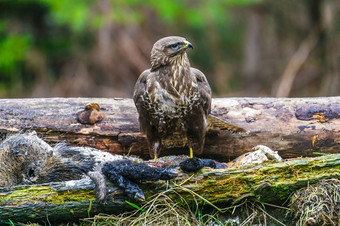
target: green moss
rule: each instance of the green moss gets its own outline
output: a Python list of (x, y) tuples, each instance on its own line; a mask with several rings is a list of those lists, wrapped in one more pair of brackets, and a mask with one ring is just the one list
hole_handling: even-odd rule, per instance
[(70, 191), (57, 192), (56, 190), (51, 187), (47, 185), (40, 186), (28, 186), (25, 188), (21, 187), (20, 190), (16, 189), (12, 190), (8, 195), (8, 193), (0, 195), (0, 203), (7, 203), (9, 202), (15, 204), (19, 204), (30, 203), (36, 201), (42, 202), (47, 202), (51, 204), (62, 204), (68, 202), (79, 202), (84, 201), (95, 200), (95, 194), (93, 190)]
[[(267, 164), (243, 168), (238, 168), (223, 170), (216, 170), (205, 168), (200, 171), (200, 175), (197, 174), (184, 186), (191, 189), (199, 194), (203, 194), (203, 197), (212, 202), (220, 202), (252, 197), (268, 202), (281, 202), (287, 199), (293, 191), (314, 183), (324, 178), (340, 178), (340, 165), (339, 163), (340, 155), (323, 157), (299, 159), (281, 163), (265, 163)], [(202, 175), (206, 178), (204, 181), (198, 178)]]
[(263, 202), (267, 202), (271, 203), (275, 202), (282, 201), (286, 200), (289, 196), (294, 190), (294, 189), (287, 184), (275, 184), (277, 185), (267, 187), (267, 188), (262, 189), (260, 193), (255, 196), (257, 199)]
[(69, 202), (82, 202), (86, 201), (95, 200), (95, 194), (93, 190), (83, 190), (79, 191), (66, 191), (61, 193), (59, 192), (45, 200), (48, 202), (54, 204), (63, 204)]

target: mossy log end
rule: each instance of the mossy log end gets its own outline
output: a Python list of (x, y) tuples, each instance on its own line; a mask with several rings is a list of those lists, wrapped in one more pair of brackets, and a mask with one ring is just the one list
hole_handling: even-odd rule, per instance
[[(203, 157), (207, 157), (227, 161), (250, 151), (252, 147), (261, 144), (267, 146), (278, 152), (283, 158), (289, 158), (303, 156), (313, 156), (313, 152), (334, 153), (340, 153), (340, 97), (323, 97), (319, 98), (217, 98), (212, 101), (212, 114), (247, 130), (249, 133), (231, 133), (227, 131), (212, 131), (207, 134)], [(0, 133), (4, 134), (21, 131), (34, 130), (43, 137), (45, 141), (52, 143), (65, 142), (70, 145), (83, 146), (88, 146), (118, 154), (124, 154), (128, 153), (148, 158), (148, 152), (145, 138), (139, 131), (137, 112), (131, 99), (107, 98), (40, 98), (38, 99), (0, 99)], [(92, 125), (78, 123), (76, 114), (84, 109), (86, 105), (93, 102), (99, 104), (104, 117), (103, 120)], [(162, 151), (162, 155), (179, 154), (187, 154), (188, 150), (176, 150)]]
[[(166, 183), (161, 181), (140, 183), (140, 185), (146, 196), (146, 200), (150, 200), (151, 196), (165, 190), (167, 186), (175, 188), (174, 192), (166, 193), (180, 204), (184, 201), (177, 194), (185, 198), (187, 203), (196, 198), (200, 204), (206, 204), (206, 200), (214, 204), (223, 203), (237, 203), (246, 198), (255, 199), (264, 202), (280, 204), (288, 198), (290, 194), (298, 189), (325, 179), (331, 178), (340, 179), (340, 153), (312, 158), (301, 158), (280, 163), (274, 163), (268, 162), (264, 164), (242, 168), (232, 168), (221, 170), (206, 168), (192, 174), (183, 173), (180, 169), (179, 176)], [(10, 220), (16, 222), (41, 221), (62, 222), (70, 221), (100, 213), (116, 213), (128, 210), (132, 207), (126, 203), (124, 195), (109, 195), (106, 205), (99, 205), (95, 200), (94, 185), (90, 179), (83, 179), (78, 181), (58, 182), (48, 184), (19, 186), (8, 188), (0, 188), (0, 225)]]

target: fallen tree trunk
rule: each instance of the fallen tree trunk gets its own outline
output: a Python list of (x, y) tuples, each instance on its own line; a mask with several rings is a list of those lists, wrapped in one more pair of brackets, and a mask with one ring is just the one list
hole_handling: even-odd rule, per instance
[[(146, 200), (150, 200), (151, 196), (169, 188), (168, 195), (179, 204), (196, 200), (201, 204), (207, 204), (207, 201), (213, 204), (217, 204), (222, 202), (237, 203), (246, 198), (250, 198), (264, 202), (280, 204), (288, 198), (290, 194), (298, 189), (328, 178), (340, 179), (340, 153), (312, 158), (302, 158), (279, 163), (267, 163), (255, 166), (247, 166), (243, 168), (233, 168), (221, 170), (216, 170), (209, 168), (204, 168), (190, 176), (180, 170), (178, 176), (167, 183), (161, 182), (147, 182), (140, 184), (146, 196)], [(124, 201), (127, 197), (120, 195), (116, 195), (114, 200), (110, 195), (106, 204), (102, 205), (95, 202), (94, 185), (90, 179), (83, 179), (78, 181), (56, 182), (47, 184), (18, 186), (8, 188), (0, 187), (0, 224), (4, 224), (10, 220), (14, 222), (58, 222), (77, 221), (77, 219), (92, 216), (99, 213), (117, 213), (132, 209), (130, 205)], [(185, 201), (179, 197), (184, 197)], [(131, 201), (139, 205), (136, 201)]]
[[(321, 98), (219, 98), (213, 100), (212, 109), (212, 114), (247, 130), (248, 133), (233, 134), (228, 131), (212, 131), (207, 134), (203, 157), (208, 157), (227, 161), (251, 150), (251, 148), (259, 144), (265, 145), (279, 152), (282, 157), (287, 158), (302, 156), (313, 156), (313, 152), (334, 153), (340, 153), (340, 97), (323, 97)], [(43, 137), (45, 141), (52, 143), (65, 142), (70, 145), (78, 145), (90, 146), (117, 154), (132, 154), (148, 158), (148, 152), (145, 138), (139, 131), (136, 109), (131, 99), (79, 98), (42, 98), (38, 99), (0, 99), (0, 132), (4, 134), (21, 131), (34, 130)], [(78, 123), (76, 114), (84, 109), (85, 105), (92, 102), (98, 103), (104, 116), (103, 120), (92, 125)], [(189, 150), (177, 150), (162, 151), (163, 155), (183, 153), (187, 154)]]

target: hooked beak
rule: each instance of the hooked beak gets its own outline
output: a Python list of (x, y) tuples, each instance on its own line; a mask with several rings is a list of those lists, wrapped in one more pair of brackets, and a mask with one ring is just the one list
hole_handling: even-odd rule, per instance
[(184, 41), (184, 48), (188, 49), (186, 48), (192, 48), (193, 50), (193, 45), (189, 42), (188, 41)]

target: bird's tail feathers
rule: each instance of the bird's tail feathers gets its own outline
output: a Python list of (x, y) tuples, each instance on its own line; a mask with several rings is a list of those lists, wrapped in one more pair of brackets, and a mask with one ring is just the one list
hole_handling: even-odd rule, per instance
[(242, 128), (229, 123), (215, 116), (209, 114), (207, 118), (208, 124), (208, 129), (212, 129), (217, 128), (221, 130), (226, 130), (234, 132), (243, 133), (244, 133), (248, 131)]

